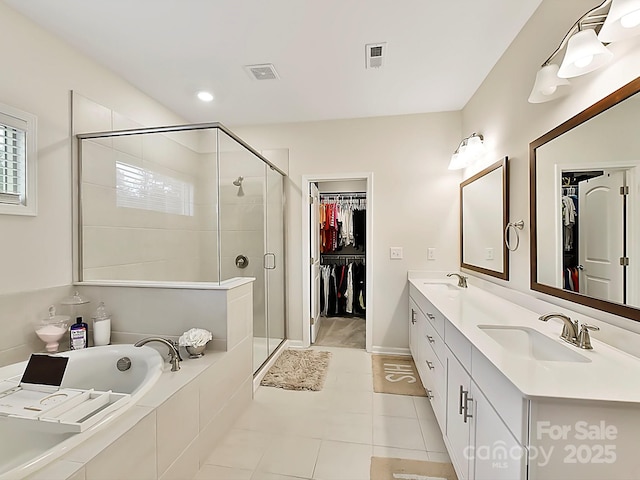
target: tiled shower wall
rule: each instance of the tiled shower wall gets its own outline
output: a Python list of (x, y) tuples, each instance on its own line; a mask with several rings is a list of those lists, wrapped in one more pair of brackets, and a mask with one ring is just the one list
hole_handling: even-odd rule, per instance
[[(217, 260), (215, 150), (201, 151), (201, 146), (211, 144), (200, 137), (214, 133), (198, 131), (163, 134), (149, 134), (83, 140), (82, 156), (83, 280), (217, 281)], [(181, 181), (191, 186), (193, 193), (193, 211), (186, 215), (169, 214), (158, 211), (117, 206), (116, 161)], [(83, 133), (138, 128), (142, 127), (115, 112), (74, 92), (73, 102), (74, 133)]]

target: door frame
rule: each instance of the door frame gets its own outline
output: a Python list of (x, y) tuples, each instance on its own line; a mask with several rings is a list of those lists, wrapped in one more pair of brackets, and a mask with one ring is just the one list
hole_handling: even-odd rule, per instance
[[(609, 162), (606, 169), (602, 167), (602, 163), (587, 162), (583, 163), (556, 163), (555, 168), (555, 184), (554, 189), (555, 205), (561, 204), (562, 171), (620, 170), (625, 170), (627, 177), (626, 181), (629, 188), (629, 194), (627, 198), (627, 210), (626, 214), (627, 230), (627, 256), (633, 259), (640, 259), (640, 222), (635, 220), (640, 213), (640, 210), (635, 204), (640, 193), (640, 176), (638, 172), (640, 161), (628, 160)], [(640, 305), (640, 293), (636, 293), (640, 283), (640, 269), (632, 268), (627, 271), (627, 304)], [(555, 230), (556, 245), (562, 245), (562, 226), (561, 209), (556, 208), (555, 215), (556, 232)], [(556, 253), (556, 278), (557, 288), (563, 289), (561, 274), (562, 268), (562, 249)]]
[(373, 251), (372, 227), (373, 211), (373, 172), (354, 172), (352, 173), (330, 174), (311, 174), (303, 175), (301, 184), (302, 190), (302, 279), (302, 310), (303, 314), (302, 323), (302, 339), (303, 347), (310, 347), (310, 295), (311, 287), (310, 280), (311, 276), (310, 253), (310, 232), (309, 191), (311, 183), (331, 181), (343, 181), (366, 180), (367, 207), (366, 212), (366, 228), (365, 251), (367, 256), (366, 261), (366, 297), (367, 301), (366, 312), (366, 326), (365, 337), (366, 351), (371, 352), (373, 344), (373, 325), (374, 315), (372, 310), (373, 298), (373, 280), (371, 259)]

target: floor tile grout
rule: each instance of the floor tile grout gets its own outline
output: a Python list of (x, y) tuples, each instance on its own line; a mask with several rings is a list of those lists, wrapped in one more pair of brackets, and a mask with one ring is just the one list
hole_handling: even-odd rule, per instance
[[(322, 390), (323, 396), (315, 397), (307, 392), (286, 391), (260, 386), (256, 392), (252, 404), (207, 458), (203, 467), (234, 468), (209, 463), (218, 448), (224, 446), (227, 457), (218, 462), (227, 464), (246, 465), (247, 445), (237, 445), (238, 438), (258, 438), (250, 442), (249, 450), (256, 460), (250, 478), (261, 479), (261, 464), (274, 473), (264, 472), (266, 477), (280, 478), (284, 475), (293, 478), (292, 473), (312, 472), (310, 478), (326, 478), (328, 472), (337, 468), (364, 472), (375, 452), (383, 452), (390, 449), (394, 454), (411, 458), (431, 459), (425, 428), (432, 426), (440, 431), (434, 417), (420, 418), (428, 413), (417, 397), (410, 397), (410, 404), (393, 396), (374, 392), (371, 368), (371, 354), (359, 349), (317, 346), (333, 353), (327, 374), (332, 382)], [(327, 462), (327, 455), (332, 452), (340, 456), (343, 450), (356, 455), (354, 459), (343, 459), (344, 464), (334, 465)], [(352, 388), (355, 383), (371, 381), (371, 388)], [(288, 450), (278, 452), (277, 442), (281, 442)], [(236, 435), (234, 444), (225, 443), (230, 435)], [(443, 456), (447, 454), (435, 451), (431, 453)]]

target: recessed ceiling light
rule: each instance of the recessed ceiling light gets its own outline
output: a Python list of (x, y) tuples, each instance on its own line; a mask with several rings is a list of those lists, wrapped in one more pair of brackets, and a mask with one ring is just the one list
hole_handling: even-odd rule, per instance
[(213, 94), (209, 92), (205, 91), (201, 91), (197, 93), (197, 97), (202, 101), (205, 102), (211, 102), (214, 98)]

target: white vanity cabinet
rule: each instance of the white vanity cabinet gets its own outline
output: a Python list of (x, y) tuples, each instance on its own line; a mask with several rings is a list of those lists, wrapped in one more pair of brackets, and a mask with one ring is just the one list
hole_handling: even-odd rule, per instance
[[(489, 364), (485, 364), (478, 358), (479, 354), (451, 323), (446, 323), (445, 328), (445, 336), (447, 347), (447, 411), (445, 440), (449, 447), (449, 453), (461, 479), (476, 480), (514, 480), (526, 478), (527, 449), (522, 446), (526, 429), (518, 428), (527, 421), (527, 403), (505, 378), (496, 370), (489, 372), (485, 370)], [(504, 411), (496, 410), (497, 405), (492, 405), (487, 397), (496, 398), (496, 404), (504, 404), (508, 406)], [(517, 431), (518, 440), (511, 428)], [(475, 375), (476, 369), (480, 375)]]
[[(562, 323), (539, 322), (539, 314), (477, 287), (459, 290), (440, 281), (410, 278), (410, 307), (416, 320), (411, 329), (411, 348), (423, 382), (432, 395), (431, 401), (444, 437), (445, 444), (460, 480), (640, 480), (640, 455), (636, 452), (640, 434), (640, 388), (635, 380), (640, 372), (640, 360), (604, 343), (595, 341), (593, 351), (580, 350), (559, 339)], [(486, 332), (491, 329), (510, 331), (518, 335), (495, 337)], [(517, 343), (525, 334), (533, 344)]]
[(439, 357), (443, 354), (435, 351), (445, 346), (442, 338), (437, 332), (427, 316), (415, 302), (410, 301), (410, 349), (422, 383), (426, 390), (437, 420), (441, 428), (444, 428), (445, 414), (446, 376), (445, 361)]
[[(410, 289), (410, 349), (424, 386), (428, 393), (450, 455), (460, 480), (517, 480), (526, 478), (527, 449), (521, 446), (526, 442), (527, 403), (503, 375), (493, 368), (486, 359), (482, 360), (476, 358), (479, 354), (465, 337), (420, 293)], [(501, 417), (501, 413), (483, 393), (483, 389), (495, 392), (496, 403), (505, 408), (506, 421)], [(479, 379), (474, 378), (472, 366), (474, 359), (478, 364)]]

